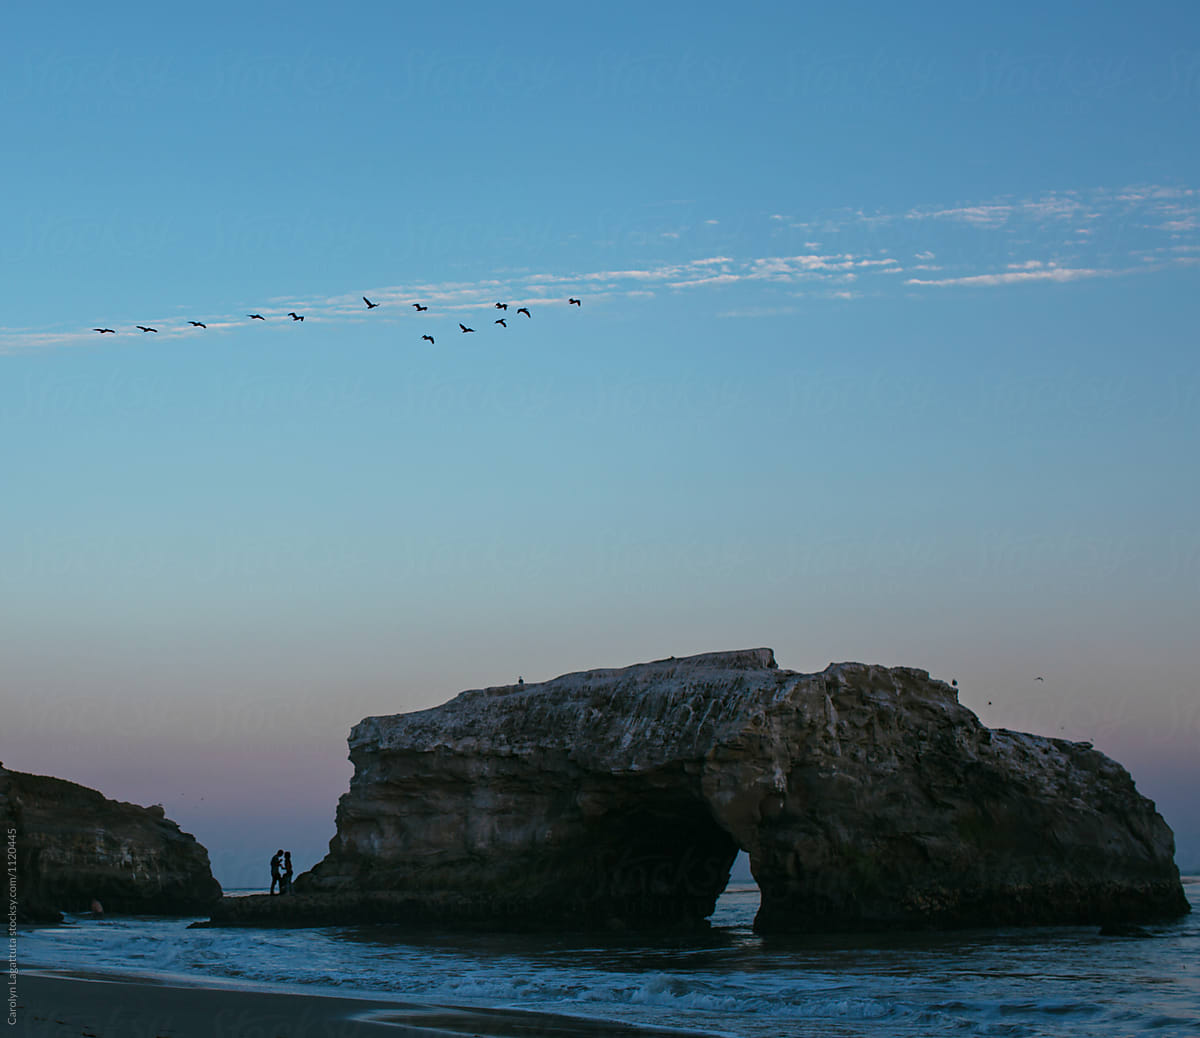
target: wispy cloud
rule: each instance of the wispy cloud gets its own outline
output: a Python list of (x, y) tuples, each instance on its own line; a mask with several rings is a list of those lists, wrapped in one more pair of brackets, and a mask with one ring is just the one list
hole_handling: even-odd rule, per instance
[(1034, 281), (1066, 282), (1095, 277), (1112, 275), (1113, 271), (1085, 268), (1067, 268), (1054, 267), (1042, 269), (1032, 269), (1010, 270), (1004, 272), (935, 279), (925, 279), (911, 278), (906, 280), (904, 284), (927, 286), (992, 286)]
[(976, 205), (928, 211), (914, 210), (905, 215), (910, 219), (947, 219), (963, 221), (974, 224), (992, 226), (1005, 222), (1012, 213), (1012, 207), (1004, 205)]
[[(744, 252), (722, 231), (721, 253), (686, 259), (580, 269), (504, 270), (480, 278), (379, 285), (327, 296), (272, 298), (257, 310), (276, 328), (290, 327), (289, 310), (304, 314), (310, 324), (353, 321), (401, 322), (414, 313), (413, 302), (430, 308), (428, 320), (439, 314), (458, 316), (502, 301), (514, 306), (566, 306), (568, 296), (587, 295), (591, 300), (648, 299), (666, 293), (742, 294), (726, 314), (777, 312), (771, 294), (850, 299), (893, 292), (902, 284), (909, 292), (956, 286), (994, 287), (1037, 282), (1051, 284), (1166, 270), (1194, 263), (1200, 248), (1200, 191), (1189, 187), (1150, 184), (1108, 189), (1051, 192), (1026, 198), (1006, 197), (911, 208), (893, 213), (849, 209), (813, 215), (805, 223), (778, 212), (768, 214), (768, 227), (740, 237)], [(161, 318), (144, 313), (108, 316), (87, 323), (117, 328), (119, 336), (141, 337), (134, 323), (148, 323), (161, 331), (144, 339), (161, 342), (248, 327), (247, 312), (191, 307)], [(0, 328), (0, 352), (105, 342), (112, 338), (83, 328)], [(678, 249), (692, 234), (659, 230), (660, 239)], [(202, 313), (207, 330), (189, 328), (185, 319)], [(383, 306), (367, 317), (362, 295)]]
[(1169, 219), (1165, 220), (1160, 226), (1161, 229), (1175, 234), (1200, 229), (1200, 209), (1191, 209), (1183, 211)]
[(947, 207), (914, 208), (904, 214), (907, 220), (949, 220), (987, 227), (995, 227), (1011, 221), (1035, 221), (1060, 220), (1078, 216), (1084, 208), (1084, 204), (1072, 193), (1053, 193), (1042, 197), (1016, 200), (1001, 200)]
[[(363, 293), (351, 292), (315, 297), (279, 297), (257, 310), (271, 326), (286, 327), (293, 324), (288, 311), (303, 314), (309, 327), (324, 322), (369, 320), (377, 323), (406, 320), (415, 302), (430, 308), (428, 321), (440, 314), (457, 316), (505, 301), (511, 306), (566, 306), (568, 296), (587, 295), (594, 299), (616, 298), (643, 299), (653, 297), (653, 287), (671, 291), (722, 289), (740, 284), (795, 285), (806, 281), (851, 283), (862, 273), (900, 271), (897, 259), (846, 252), (834, 253), (812, 252), (784, 256), (768, 256), (739, 259), (728, 255), (703, 256), (693, 260), (642, 267), (565, 272), (527, 271), (469, 281), (422, 282), (372, 286)], [(101, 337), (94, 332), (0, 329), (0, 352), (84, 343)], [(151, 323), (160, 328), (155, 341), (222, 332), (258, 323), (242, 312), (208, 317), (208, 330), (193, 329), (178, 317), (154, 319)], [(122, 335), (129, 333), (138, 336), (132, 319), (120, 319), (111, 324)], [(363, 294), (383, 308), (367, 317)]]
[(670, 286), (674, 288), (697, 287), (710, 285), (731, 284), (743, 280), (738, 274), (718, 274), (712, 276), (687, 280), (669, 282)]

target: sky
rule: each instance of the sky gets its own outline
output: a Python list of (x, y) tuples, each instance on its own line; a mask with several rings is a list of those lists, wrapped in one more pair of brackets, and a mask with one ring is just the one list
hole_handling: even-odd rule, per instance
[(1200, 405), (1200, 16), (1192, 3), (932, 4), (320, 4), (60, 5), (6, 11), (0, 118), (6, 156), (0, 219), (0, 758), (8, 768), (64, 777), (133, 803), (157, 803), (207, 847), (223, 886), (265, 886), (266, 859), (284, 845), (304, 870), (323, 855), (350, 775), (345, 736), (362, 717), (434, 706), (464, 689), (707, 651), (770, 645), (784, 668), (812, 672), (840, 660), (920, 667), (960, 685), (960, 699), (988, 725), (1089, 740), (1125, 765), (1175, 830), (1181, 868), (1200, 871), (1200, 705), (1194, 663), (1200, 596), (1197, 454)]

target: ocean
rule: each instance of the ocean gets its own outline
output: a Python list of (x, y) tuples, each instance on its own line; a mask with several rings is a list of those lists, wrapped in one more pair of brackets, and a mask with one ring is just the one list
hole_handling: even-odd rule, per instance
[(1145, 927), (1145, 936), (1103, 937), (1096, 927), (1050, 927), (929, 933), (780, 938), (755, 936), (751, 927), (759, 896), (754, 884), (732, 884), (720, 898), (709, 933), (684, 937), (416, 934), (385, 926), (292, 930), (187, 928), (192, 919), (68, 917), (63, 925), (22, 928), (18, 941), (19, 967), (131, 973), (198, 983), (345, 995), (387, 996), (427, 1004), (518, 1009), (711, 1035), (763, 1038), (790, 1036), (1041, 1036), (1197, 1038), (1200, 1034), (1200, 876), (1184, 879), (1193, 913), (1174, 924)]

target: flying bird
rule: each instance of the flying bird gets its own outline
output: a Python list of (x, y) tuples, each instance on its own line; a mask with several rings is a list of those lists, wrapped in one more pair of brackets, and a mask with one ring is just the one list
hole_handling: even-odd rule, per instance
[(194, 321), (187, 322), (194, 327), (203, 328), (207, 327), (205, 323)]
[(505, 319), (501, 318), (502, 319), (497, 319), (494, 323), (507, 327)]
[(381, 305), (377, 303), (373, 303), (363, 295), (363, 299), (368, 309), (374, 308)]
[(509, 305), (506, 303), (497, 302), (493, 305), (496, 309), (507, 310)]
[(472, 332), (476, 331), (472, 328), (469, 328), (461, 323), (459, 325), (462, 332), (465, 333)]
[(259, 314), (251, 314), (247, 315), (250, 319), (265, 320), (263, 316)]
[(108, 328), (94, 328), (93, 331), (103, 334), (115, 334), (115, 330)]
[(428, 306), (424, 306), (418, 303), (413, 303), (412, 306), (419, 312), (428, 310)]
[(135, 326), (144, 333), (149, 332), (153, 332), (157, 333), (157, 329), (151, 327), (143, 326)]
[(427, 335), (422, 335), (422, 339), (428, 341), (432, 344), (435, 344), (435, 340), (432, 336), (425, 334)]
[(1044, 683), (1044, 679), (1042, 676), (1038, 676), (1033, 680), (1038, 681), (1043, 681)]
[(523, 314), (527, 317), (532, 317), (528, 309), (523, 307), (517, 309), (517, 313)]
[(294, 312), (289, 312), (289, 316), (292, 317), (293, 321), (301, 321), (301, 323), (305, 319), (303, 315), (298, 315)]
[(581, 301), (576, 298), (568, 298), (569, 305), (581, 306)]

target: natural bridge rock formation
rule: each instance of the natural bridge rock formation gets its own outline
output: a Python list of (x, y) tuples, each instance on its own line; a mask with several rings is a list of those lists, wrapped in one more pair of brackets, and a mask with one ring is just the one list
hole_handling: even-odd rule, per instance
[(755, 928), (778, 932), (894, 927), (1113, 922), (1174, 916), (1188, 910), (1173, 858), (1173, 834), (1124, 769), (1086, 744), (986, 728), (957, 699), (956, 690), (919, 670), (846, 663), (812, 675), (779, 670), (770, 649), (756, 649), (572, 674), (547, 682), (467, 691), (437, 709), (362, 720), (349, 736), (355, 775), (339, 806), (329, 856), (296, 882), (297, 897), (225, 899), (213, 922), (323, 922), (367, 920), (520, 927), (648, 926), (701, 921), (711, 912), (739, 848), (747, 849), (763, 897)]
[(221, 887), (212, 875), (206, 849), (165, 816), (162, 806), (146, 807), (110, 800), (95, 790), (58, 778), (11, 771), (0, 766), (0, 822), (10, 842), (20, 921), (57, 921), (63, 912), (87, 912), (95, 898), (108, 913), (196, 915), (208, 912), (221, 898)]

